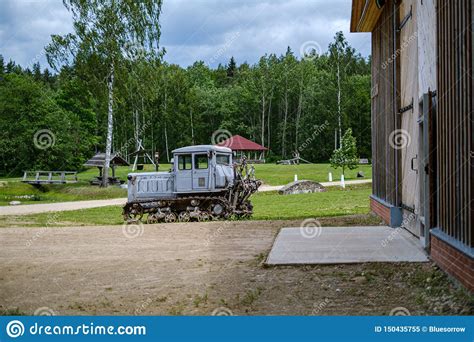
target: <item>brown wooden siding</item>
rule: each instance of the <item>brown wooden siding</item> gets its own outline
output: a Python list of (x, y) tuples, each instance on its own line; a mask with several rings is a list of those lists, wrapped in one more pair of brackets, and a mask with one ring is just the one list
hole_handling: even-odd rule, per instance
[(388, 0), (372, 34), (372, 106), (371, 110), (372, 120), (372, 153), (373, 175), (373, 195), (395, 206), (399, 206), (399, 194), (397, 194), (397, 170), (396, 159), (399, 151), (392, 148), (389, 142), (389, 135), (399, 126), (399, 115), (395, 114), (399, 106), (398, 81), (399, 67), (397, 67), (398, 58), (393, 58), (398, 47), (398, 38), (394, 49), (394, 21), (398, 20), (392, 5), (392, 1)]
[(440, 229), (450, 236), (470, 247), (474, 246), (473, 236), (474, 188), (474, 161), (473, 86), (473, 20), (474, 0), (437, 0), (437, 45), (438, 63), (437, 68), (438, 86), (437, 93), (436, 130), (438, 146), (437, 150), (438, 200), (438, 225)]

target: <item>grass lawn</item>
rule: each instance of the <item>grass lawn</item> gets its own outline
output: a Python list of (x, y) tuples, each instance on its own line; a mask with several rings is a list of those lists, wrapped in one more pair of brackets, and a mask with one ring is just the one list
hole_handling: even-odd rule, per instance
[[(345, 189), (334, 187), (328, 188), (328, 192), (293, 195), (280, 195), (275, 192), (258, 193), (251, 198), (254, 205), (254, 215), (252, 219), (260, 220), (295, 219), (327, 217), (355, 214), (365, 214), (369, 212), (369, 196), (371, 192), (370, 183), (354, 186), (349, 186)], [(57, 226), (80, 225), (100, 225), (123, 224), (123, 219), (121, 214), (122, 208), (117, 206), (106, 207), (60, 212), (46, 213), (21, 216), (0, 216), (0, 227), (25, 226)]]
[[(0, 205), (7, 205), (11, 201), (20, 201), (24, 204), (58, 202), (126, 197), (127, 191), (116, 186), (111, 186), (106, 189), (89, 185), (89, 181), (94, 177), (98, 175), (98, 169), (92, 168), (78, 174), (78, 183), (62, 185), (44, 185), (40, 189), (28, 184), (22, 183), (20, 178), (6, 178), (0, 179)], [(265, 184), (274, 185), (283, 185), (293, 181), (296, 173), (300, 180), (306, 179), (321, 182), (327, 181), (329, 172), (333, 172), (333, 179), (337, 181), (340, 177), (340, 169), (336, 171), (330, 167), (330, 164), (312, 164), (290, 165), (262, 164), (255, 165), (256, 171), (256, 177), (263, 180)], [(356, 175), (358, 171), (363, 171), (366, 179), (371, 179), (371, 165), (360, 165), (357, 169), (346, 171), (346, 180), (356, 179)], [(118, 167), (116, 171), (116, 176), (125, 181), (129, 172), (131, 172), (130, 167)], [(160, 171), (168, 171), (170, 168), (170, 164), (160, 164)], [(155, 171), (152, 165), (145, 165), (143, 172)]]
[[(328, 173), (332, 172), (334, 181), (339, 180), (342, 172), (340, 168), (336, 170), (331, 168), (330, 164), (311, 164), (289, 165), (265, 164), (256, 164), (255, 169), (256, 177), (263, 180), (267, 185), (283, 185), (293, 181), (294, 179), (294, 175), (297, 174), (299, 180), (311, 180), (319, 182), (324, 182), (328, 181)], [(358, 171), (362, 171), (364, 174), (364, 179), (371, 179), (372, 175), (372, 169), (371, 165), (359, 165), (355, 170), (347, 170), (345, 173), (345, 180), (353, 180), (358, 178), (356, 176)]]
[(88, 200), (99, 199), (109, 199), (123, 197), (127, 197), (127, 190), (116, 186), (111, 186), (105, 189), (95, 186), (91, 186), (85, 182), (79, 182), (74, 184), (60, 185), (56, 184), (52, 185), (44, 185), (39, 189), (31, 185), (16, 181), (9, 181), (4, 183), (0, 183), (0, 205), (8, 205), (10, 201), (21, 201), (22, 204), (31, 204), (57, 202)]
[[(74, 201), (100, 199), (106, 199), (126, 197), (128, 191), (117, 186), (110, 186), (106, 188), (101, 188), (97, 186), (90, 186), (89, 181), (98, 175), (98, 168), (92, 168), (78, 174), (78, 183), (61, 185), (60, 184), (48, 185), (44, 185), (39, 188), (32, 185), (21, 182), (21, 178), (6, 178), (0, 179), (0, 205), (7, 205), (11, 201), (21, 201), (22, 204), (29, 204)], [(125, 181), (127, 176), (131, 171), (130, 167), (118, 167), (116, 171), (116, 176)], [(154, 171), (153, 165), (145, 165), (144, 170), (135, 172), (145, 172)], [(160, 171), (169, 171), (170, 164), (164, 164), (160, 166)]]
[(347, 187), (343, 189), (339, 187), (331, 187), (327, 188), (327, 192), (292, 195), (280, 195), (275, 192), (271, 192), (259, 193), (251, 198), (254, 208), (254, 214), (253, 218), (259, 220), (292, 219), (315, 217), (325, 217), (355, 214), (364, 214), (369, 212), (369, 197), (371, 193), (371, 184), (362, 184)]

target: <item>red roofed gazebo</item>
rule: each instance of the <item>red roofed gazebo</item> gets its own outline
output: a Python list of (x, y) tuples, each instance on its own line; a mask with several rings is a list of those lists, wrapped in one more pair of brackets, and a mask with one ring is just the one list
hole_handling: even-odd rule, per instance
[(264, 158), (265, 152), (269, 149), (261, 145), (243, 137), (239, 135), (235, 135), (217, 144), (218, 146), (222, 146), (227, 147), (231, 149), (236, 152), (237, 156), (245, 155), (248, 159), (254, 162), (265, 162)]

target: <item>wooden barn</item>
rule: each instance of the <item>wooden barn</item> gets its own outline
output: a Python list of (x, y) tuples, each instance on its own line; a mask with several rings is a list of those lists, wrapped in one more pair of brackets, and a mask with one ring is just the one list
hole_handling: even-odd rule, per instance
[(351, 32), (372, 32), (372, 91), (371, 95), (373, 183), (373, 193), (371, 197), (371, 209), (393, 227), (403, 226), (418, 237), (433, 259), (442, 269), (459, 280), (470, 291), (474, 291), (474, 171), (473, 44), (474, 0), (352, 0)]

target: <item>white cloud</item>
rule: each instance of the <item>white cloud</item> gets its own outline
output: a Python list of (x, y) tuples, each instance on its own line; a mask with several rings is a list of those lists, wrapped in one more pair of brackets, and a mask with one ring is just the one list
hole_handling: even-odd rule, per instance
[[(335, 0), (331, 1), (315, 0), (259, 1), (187, 0), (165, 0), (161, 22), (162, 30), (161, 45), (167, 49), (166, 61), (184, 66), (190, 65), (196, 60), (204, 60), (214, 67), (219, 63), (226, 63), (232, 55), (240, 63), (246, 61), (254, 63), (265, 53), (283, 54), (288, 46), (298, 55), (301, 45), (307, 41), (316, 41), (325, 51), (336, 31), (343, 30), (351, 45), (366, 56), (370, 53), (370, 36), (366, 34), (349, 34), (349, 27), (351, 0)], [(27, 1), (23, 0), (0, 0), (0, 53), (7, 59), (11, 58), (23, 66), (30, 65), (39, 57), (40, 62), (45, 66), (44, 46), (49, 43), (51, 34), (64, 34), (71, 31), (72, 26), (71, 17), (60, 0)]]

